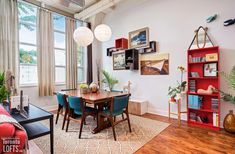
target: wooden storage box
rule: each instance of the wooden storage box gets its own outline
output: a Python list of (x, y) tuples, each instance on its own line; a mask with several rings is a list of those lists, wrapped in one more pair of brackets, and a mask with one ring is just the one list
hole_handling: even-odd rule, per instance
[(129, 101), (128, 110), (130, 114), (138, 115), (142, 115), (146, 113), (147, 113), (147, 105), (148, 105), (147, 101), (143, 100), (131, 99)]

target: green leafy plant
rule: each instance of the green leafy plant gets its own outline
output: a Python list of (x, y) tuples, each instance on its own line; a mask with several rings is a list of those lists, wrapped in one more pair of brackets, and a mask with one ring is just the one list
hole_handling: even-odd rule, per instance
[(3, 72), (4, 73), (0, 73), (0, 103), (4, 102), (2, 101), (5, 100), (9, 95), (9, 93), (6, 88), (5, 83), (5, 73)]
[(87, 89), (88, 87), (88, 85), (84, 83), (83, 83), (81, 84), (80, 85), (80, 89)]
[(111, 76), (111, 74), (108, 74), (110, 73), (104, 70), (102, 70), (102, 75), (103, 73), (104, 79), (100, 82), (107, 84), (108, 87), (111, 92), (112, 90), (114, 86), (114, 85), (118, 83), (118, 80)]
[[(235, 67), (234, 65), (230, 73), (228, 74), (224, 72), (221, 73), (221, 74), (225, 79), (229, 85), (229, 87), (233, 89), (234, 91), (235, 89)], [(235, 96), (234, 96), (231, 94), (221, 91), (220, 92), (222, 96), (223, 100), (228, 101), (234, 104), (235, 104)]]
[(181, 82), (183, 83), (179, 83), (178, 81), (177, 86), (173, 87), (170, 86), (168, 89), (168, 96), (173, 97), (171, 98), (175, 98), (177, 94), (180, 94), (186, 86), (187, 82), (185, 81)]

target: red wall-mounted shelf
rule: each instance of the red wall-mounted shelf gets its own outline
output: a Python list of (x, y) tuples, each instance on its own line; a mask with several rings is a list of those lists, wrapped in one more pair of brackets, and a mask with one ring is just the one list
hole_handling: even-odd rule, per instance
[[(219, 93), (207, 94), (198, 94), (197, 91), (199, 89), (207, 89), (209, 85), (213, 85), (216, 89), (220, 90), (220, 75), (218, 72), (217, 76), (213, 77), (205, 77), (203, 71), (204, 73), (204, 64), (211, 63), (217, 63), (217, 71), (220, 72), (220, 65), (219, 54), (220, 56), (219, 48), (217, 45), (216, 47), (212, 47), (199, 49), (194, 49), (188, 50), (187, 55), (188, 61), (187, 59), (188, 69), (188, 92), (186, 96), (193, 95), (197, 95), (202, 97), (202, 104), (200, 108), (198, 109), (191, 108), (187, 107), (188, 111), (188, 124), (193, 126), (197, 126), (202, 128), (206, 128), (214, 130), (220, 130), (220, 95)], [(218, 60), (212, 61), (206, 61), (204, 58), (203, 60), (198, 62), (194, 62), (192, 61), (192, 57), (205, 57), (207, 53), (208, 54), (214, 54), (214, 53), (218, 54)], [(218, 99), (218, 109), (216, 109), (212, 108), (212, 99)], [(195, 120), (194, 115), (195, 115), (203, 119), (203, 118), (207, 118), (207, 122), (203, 122), (206, 120), (201, 121)], [(191, 72), (197, 72), (199, 76), (192, 76)], [(215, 120), (215, 114), (217, 117), (217, 124), (213, 124), (213, 120)], [(188, 104), (189, 104), (191, 100), (189, 100), (187, 96), (187, 103)], [(190, 91), (190, 89), (195, 89), (195, 91)], [(190, 88), (190, 86), (194, 85), (195, 82), (195, 86)], [(190, 82), (194, 84), (190, 85)]]

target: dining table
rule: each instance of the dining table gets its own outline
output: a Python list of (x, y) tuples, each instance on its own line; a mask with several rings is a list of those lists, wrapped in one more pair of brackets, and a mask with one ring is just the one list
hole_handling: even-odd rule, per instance
[[(93, 93), (92, 92), (86, 93), (81, 93), (80, 90), (71, 90), (67, 91), (58, 91), (53, 93), (55, 94), (58, 92), (65, 94), (67, 96), (71, 96), (78, 97), (82, 98), (82, 100), (86, 103), (95, 105), (93, 106), (98, 108), (98, 113), (102, 111), (103, 111), (104, 104), (111, 101), (112, 98), (118, 96), (129, 95), (129, 93), (119, 92), (102, 91), (101, 89), (100, 91)], [(111, 124), (108, 120), (101, 116), (102, 117), (98, 117), (97, 126), (92, 132), (94, 134), (99, 132), (102, 130), (111, 126)]]

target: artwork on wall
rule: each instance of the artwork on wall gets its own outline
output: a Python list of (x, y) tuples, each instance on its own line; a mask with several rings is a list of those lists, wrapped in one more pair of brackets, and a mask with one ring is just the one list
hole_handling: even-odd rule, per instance
[(204, 76), (207, 77), (216, 77), (217, 75), (218, 70), (217, 67), (217, 63), (207, 63), (205, 64), (204, 65)]
[(125, 68), (125, 52), (120, 52), (122, 53), (113, 53), (113, 70), (124, 70)]
[(130, 32), (129, 33), (129, 48), (137, 48), (148, 47), (149, 45), (149, 28), (145, 27), (147, 28), (144, 28)]
[(141, 75), (168, 75), (169, 73), (169, 54), (167, 53), (163, 53), (159, 54), (143, 55), (141, 58), (140, 64), (141, 66)]

